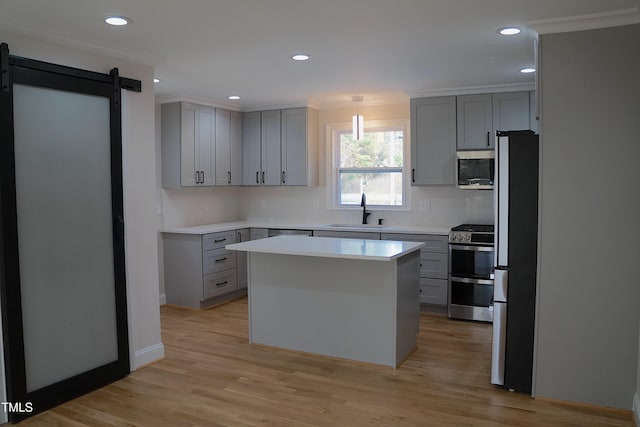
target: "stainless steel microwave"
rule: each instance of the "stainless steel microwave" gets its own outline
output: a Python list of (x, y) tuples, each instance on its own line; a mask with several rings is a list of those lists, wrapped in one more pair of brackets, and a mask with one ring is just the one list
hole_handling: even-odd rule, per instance
[(456, 177), (457, 187), (463, 189), (493, 189), (494, 181), (495, 159), (495, 152), (492, 148), (491, 150), (463, 151), (457, 151), (456, 160)]

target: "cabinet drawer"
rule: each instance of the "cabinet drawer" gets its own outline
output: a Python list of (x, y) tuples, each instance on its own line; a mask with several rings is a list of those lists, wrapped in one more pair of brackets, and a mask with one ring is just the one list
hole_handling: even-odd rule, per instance
[(214, 249), (223, 248), (228, 244), (235, 243), (235, 231), (230, 231), (224, 232), (207, 234), (202, 237), (203, 241), (202, 243), (203, 251), (206, 251)]
[(420, 278), (419, 297), (419, 302), (434, 305), (447, 306), (448, 290), (448, 282), (447, 280)]
[(215, 249), (213, 250), (203, 252), (203, 275), (209, 274), (226, 270), (231, 269), (236, 267), (236, 253), (225, 249)]
[(211, 274), (204, 276), (203, 291), (203, 300), (231, 292), (237, 289), (237, 279), (235, 270), (231, 270), (220, 273)]
[(425, 246), (420, 250), (429, 252), (446, 253), (448, 252), (448, 235), (424, 235), (424, 238)]
[(429, 252), (425, 249), (421, 249), (420, 256), (420, 276), (424, 277), (442, 279), (447, 279), (448, 275), (448, 253), (439, 253)]

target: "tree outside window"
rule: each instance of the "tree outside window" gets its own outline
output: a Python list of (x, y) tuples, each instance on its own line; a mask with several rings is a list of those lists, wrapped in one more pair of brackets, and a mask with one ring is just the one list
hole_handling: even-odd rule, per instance
[(343, 206), (360, 205), (362, 192), (366, 194), (368, 206), (388, 206), (401, 207), (403, 203), (403, 159), (404, 147), (403, 130), (389, 129), (377, 131), (365, 132), (361, 140), (354, 140), (351, 133), (344, 132), (338, 134), (339, 139), (338, 162), (338, 204)]

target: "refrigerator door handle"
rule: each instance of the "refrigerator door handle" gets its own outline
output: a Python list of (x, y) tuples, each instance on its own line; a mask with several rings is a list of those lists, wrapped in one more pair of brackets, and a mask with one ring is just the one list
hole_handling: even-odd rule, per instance
[(493, 335), (492, 348), (491, 373), (491, 384), (504, 385), (505, 355), (506, 333), (506, 303), (494, 303)]
[(503, 302), (507, 302), (508, 288), (508, 269), (499, 268), (495, 268), (494, 273), (494, 295), (493, 297), (494, 301)]

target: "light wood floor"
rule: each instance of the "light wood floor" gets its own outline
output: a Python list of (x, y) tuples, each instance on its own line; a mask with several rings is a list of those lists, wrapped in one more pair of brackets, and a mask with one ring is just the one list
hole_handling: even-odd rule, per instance
[(526, 395), (506, 392), (489, 384), (491, 326), (486, 324), (450, 320), (443, 316), (422, 314), (417, 349), (399, 369), (250, 345), (247, 338), (247, 298), (205, 311), (198, 311), (167, 306), (161, 308), (162, 335), (166, 350), (166, 358), (131, 374), (126, 378), (19, 424), (37, 426), (70, 425), (110, 426), (117, 425), (179, 426), (421, 426), (458, 425), (495, 426), (633, 426), (632, 415), (628, 412), (531, 399)]

